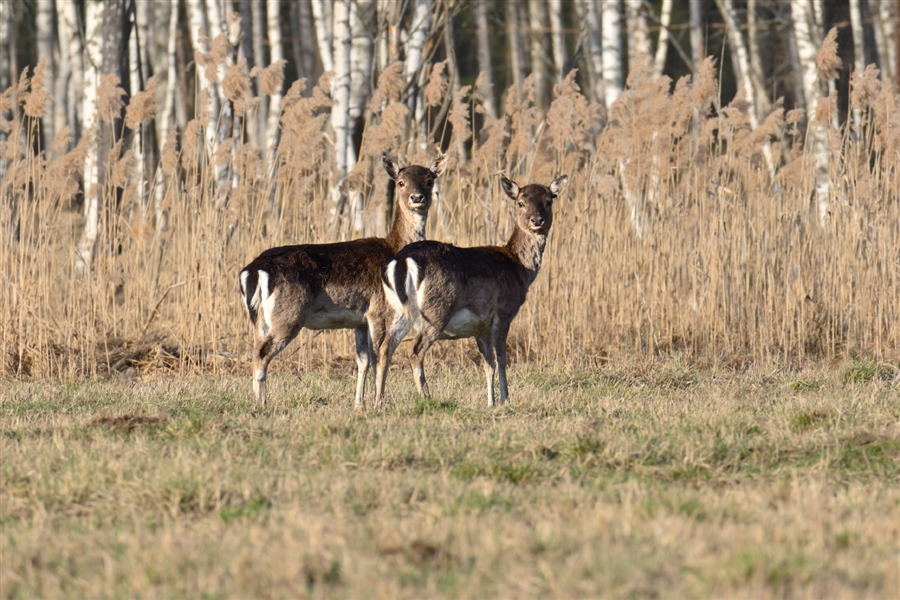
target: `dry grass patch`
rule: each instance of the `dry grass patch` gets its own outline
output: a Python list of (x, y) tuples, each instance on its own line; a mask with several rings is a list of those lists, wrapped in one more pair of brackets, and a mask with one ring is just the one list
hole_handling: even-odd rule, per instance
[[(352, 367), (328, 376), (278, 377), (274, 406), (265, 411), (250, 404), (249, 380), (231, 378), (89, 383), (3, 383), (0, 392), (0, 526), (0, 584), (6, 597), (164, 597), (331, 596), (468, 597), (485, 593), (504, 596), (769, 596), (885, 597), (900, 584), (897, 555), (900, 526), (900, 412), (897, 382), (877, 379), (845, 385), (841, 372), (771, 373), (686, 372), (674, 366), (648, 373), (514, 368), (513, 404), (496, 411), (486, 409), (479, 372), (468, 378), (451, 369), (435, 371), (435, 399), (418, 400), (406, 370), (396, 378), (392, 404), (384, 411), (351, 409)], [(815, 389), (793, 385), (799, 380), (821, 382)]]

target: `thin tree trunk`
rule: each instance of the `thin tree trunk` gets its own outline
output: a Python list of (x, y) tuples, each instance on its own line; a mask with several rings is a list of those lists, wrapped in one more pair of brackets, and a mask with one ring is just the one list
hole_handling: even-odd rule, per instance
[(317, 54), (314, 44), (301, 42), (316, 39), (316, 34), (310, 0), (295, 0), (290, 3), (291, 9), (292, 21), (296, 21), (296, 27), (298, 35), (292, 35), (292, 42), (295, 48), (295, 58), (300, 75), (316, 81), (323, 71), (320, 68), (320, 64), (317, 60)]
[(80, 100), (83, 96), (83, 62), (81, 37), (75, 33), (79, 30), (75, 2), (62, 2), (57, 11), (57, 26), (59, 39), (60, 61), (59, 79), (55, 83), (55, 92), (54, 117), (57, 123), (67, 124), (73, 129), (74, 139), (79, 139), (82, 131), (81, 106)]
[[(128, 41), (128, 54), (129, 90), (132, 97), (139, 91), (143, 90), (145, 81), (143, 72), (148, 67), (142, 60), (144, 52), (142, 46), (148, 42), (145, 38), (140, 37), (141, 33), (138, 26), (141, 17), (146, 18), (148, 3), (137, 3), (132, 13), (135, 20)], [(145, 193), (144, 186), (144, 160), (144, 123), (139, 123), (132, 137), (132, 148), (134, 161), (137, 166), (134, 172), (134, 183), (136, 187), (136, 196), (139, 200), (142, 213), (142, 217), (146, 216), (148, 197)]]
[(497, 114), (494, 86), (493, 71), (493, 64), (491, 58), (490, 39), (487, 10), (487, 0), (475, 0), (474, 13), (475, 11), (476, 31), (477, 51), (479, 70), (483, 74), (485, 88), (490, 91), (484, 99), (484, 106), (488, 117), (495, 118)]
[(757, 0), (748, 0), (747, 10), (748, 20), (748, 40), (751, 78), (756, 92), (755, 99), (757, 111), (761, 118), (768, 113), (771, 105), (765, 85), (766, 79), (760, 60), (760, 51), (758, 43), (757, 7)]
[(637, 67), (646, 68), (651, 67), (651, 50), (648, 24), (644, 13), (642, 0), (625, 0), (628, 37), (628, 72), (634, 71)]
[[(37, 3), (36, 28), (38, 59), (45, 61), (45, 67), (51, 74), (50, 81), (57, 81), (59, 77), (59, 69), (58, 54), (56, 46), (56, 38), (53, 25), (53, 17), (54, 5), (52, 0), (45, 0)], [(41, 118), (41, 133), (42, 141), (41, 148), (48, 148), (55, 136), (56, 132), (65, 125), (60, 123), (58, 128), (55, 121), (53, 112), (45, 111)], [(0, 91), (6, 90), (5, 86)]]
[(604, 99), (601, 22), (596, 2), (592, 0), (579, 0), (576, 4), (579, 19), (583, 26), (583, 35), (585, 47), (585, 64), (589, 83), (588, 98), (595, 103), (605, 104)]
[(545, 0), (529, 0), (528, 6), (530, 51), (532, 71), (534, 79), (535, 105), (542, 110), (546, 109), (549, 104), (551, 91), (550, 86), (551, 80), (548, 71), (546, 24), (548, 20), (547, 11)]
[(519, 12), (520, 8), (518, 2), (505, 2), (507, 35), (509, 43), (510, 66), (512, 73), (512, 81), (517, 91), (521, 92), (524, 80), (524, 53), (519, 22)]
[(563, 9), (563, 0), (547, 0), (547, 11), (549, 15), (554, 65), (554, 80), (558, 82), (562, 80), (565, 75), (567, 56), (566, 41), (562, 15)]
[[(371, 75), (373, 68), (373, 40), (370, 33), (375, 28), (375, 0), (354, 0), (350, 16), (350, 22), (352, 38), (350, 52), (350, 75), (351, 85), (349, 103), (350, 130), (348, 134), (348, 171), (357, 163), (356, 140), (361, 139), (364, 122), (363, 118), (366, 104), (371, 92)], [(355, 238), (365, 234), (363, 190), (353, 189), (347, 191), (350, 195), (350, 223)]]
[(410, 89), (408, 103), (410, 114), (420, 133), (424, 133), (421, 129), (425, 127), (424, 119), (425, 105), (421, 97), (421, 89), (425, 71), (423, 67), (425, 46), (431, 31), (434, 4), (433, 0), (414, 0), (412, 19), (406, 49), (406, 60), (404, 64), (404, 77)]
[(876, 3), (874, 9), (870, 8), (870, 12), (874, 18), (873, 28), (875, 37), (878, 55), (878, 63), (883, 75), (883, 79), (887, 81), (893, 80), (896, 75), (896, 63), (898, 59), (896, 52), (900, 52), (900, 40), (895, 39), (895, 20), (891, 13), (892, 6), (896, 12), (900, 12), (900, 0), (895, 1), (893, 5), (889, 0), (883, 0)]
[(333, 214), (336, 223), (340, 223), (346, 202), (346, 198), (341, 188), (349, 169), (348, 158), (349, 136), (349, 111), (351, 76), (351, 57), (350, 0), (335, 0), (333, 5), (334, 59), (334, 75), (331, 85), (331, 91), (333, 103), (331, 110), (331, 123), (334, 134), (335, 178), (331, 185), (334, 205)]
[(702, 0), (689, 0), (690, 39), (693, 63), (693, 72), (696, 77), (698, 73), (699, 66), (706, 57), (706, 52), (704, 44), (704, 37), (702, 15)]
[(623, 89), (622, 60), (621, 10), (619, 0), (610, 0), (602, 4), (602, 34), (604, 98), (608, 111)]
[(804, 101), (807, 108), (807, 147), (814, 158), (815, 180), (815, 198), (819, 222), (824, 226), (829, 209), (830, 199), (830, 189), (828, 155), (828, 132), (826, 126), (820, 121), (814, 120), (814, 112), (818, 104), (824, 97), (819, 84), (816, 62), (818, 46), (814, 29), (814, 16), (808, 4), (804, 2), (791, 2), (791, 10), (800, 64), (796, 66), (801, 72), (804, 90)]
[[(862, 15), (861, 11), (860, 0), (850, 0), (849, 5), (853, 38), (854, 54), (854, 70), (861, 75), (865, 68), (864, 41)], [(861, 113), (858, 108), (854, 108), (852, 112), (853, 124), (858, 128), (860, 124), (861, 117)]]
[(325, 72), (334, 71), (335, 68), (333, 50), (333, 28), (332, 1), (328, 0), (311, 0), (311, 5), (316, 35), (316, 41), (318, 45), (320, 58), (323, 68)]
[(101, 124), (98, 119), (97, 106), (97, 90), (100, 74), (110, 73), (119, 75), (121, 68), (121, 60), (124, 54), (123, 23), (125, 16), (125, 0), (111, 0), (107, 2), (88, 0), (86, 23), (86, 50), (89, 75), (86, 82), (84, 102), (85, 115), (91, 115), (91, 126), (86, 129), (86, 135), (92, 135), (93, 139), (86, 156), (84, 177), (85, 185), (85, 223), (76, 258), (76, 271), (81, 272), (91, 265), (100, 227), (104, 193), (102, 188), (105, 178), (104, 170), (108, 163), (108, 151), (113, 141), (113, 123)]
[[(250, 45), (251, 54), (248, 64), (251, 68), (256, 67), (264, 68), (267, 64), (265, 45), (267, 38), (268, 13), (272, 12), (271, 1), (264, 4), (260, 1), (241, 0), (249, 3), (249, 9), (251, 22), (252, 38)], [(251, 137), (251, 143), (259, 147), (265, 147), (267, 140), (267, 125), (268, 105), (262, 101), (257, 104), (255, 122)], [(271, 49), (271, 39), (268, 45)], [(269, 60), (271, 63), (271, 51)]]
[[(13, 26), (12, 7), (10, 0), (0, 0), (0, 93), (11, 87), (12, 74), (10, 58), (11, 54), (10, 31)], [(0, 155), (0, 185), (4, 182), (7, 169), (7, 159)], [(0, 142), (6, 142), (9, 134), (0, 127)], [(17, 210), (14, 204), (11, 209), (14, 215)], [(11, 238), (15, 239), (15, 226)]]
[(667, 56), (669, 37), (669, 30), (673, 1), (671, 0), (663, 0), (660, 11), (660, 30), (656, 52), (654, 58), (653, 66), (655, 76), (658, 77), (662, 75), (664, 69)]
[[(275, 63), (284, 59), (284, 55), (281, 32), (280, 5), (280, 0), (267, 0), (266, 9), (266, 26), (270, 55), (270, 63)], [(264, 132), (264, 136), (261, 140), (261, 144), (265, 147), (271, 148), (273, 153), (277, 145), (278, 125), (281, 114), (282, 91), (280, 90), (269, 98), (268, 115)]]

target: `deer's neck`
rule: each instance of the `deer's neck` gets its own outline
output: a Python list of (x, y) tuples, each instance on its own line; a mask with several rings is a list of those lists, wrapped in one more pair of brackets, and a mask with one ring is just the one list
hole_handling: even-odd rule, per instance
[(395, 253), (412, 242), (424, 240), (427, 214), (422, 214), (404, 211), (398, 207), (396, 213), (392, 228), (387, 238), (387, 242)]
[(530, 285), (536, 277), (540, 268), (543, 254), (547, 239), (546, 235), (540, 235), (526, 232), (517, 226), (507, 244), (507, 248), (519, 261), (525, 269), (527, 282)]

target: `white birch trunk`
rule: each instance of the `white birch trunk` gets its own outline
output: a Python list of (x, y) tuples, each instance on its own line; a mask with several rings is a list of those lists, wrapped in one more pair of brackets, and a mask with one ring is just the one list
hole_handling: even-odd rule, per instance
[[(850, 0), (849, 5), (853, 38), (854, 54), (854, 70), (860, 74), (865, 70), (864, 42), (862, 16), (860, 2), (860, 0)], [(859, 128), (861, 117), (861, 111), (856, 107), (852, 112), (853, 123), (855, 127)]]
[(579, 16), (583, 24), (586, 54), (587, 69), (591, 88), (590, 93), (592, 101), (604, 104), (603, 63), (601, 25), (600, 15), (597, 9), (597, 3), (593, 0), (580, 0), (577, 5), (579, 9)]
[(506, 22), (507, 36), (509, 43), (510, 66), (512, 73), (513, 84), (517, 91), (521, 92), (524, 80), (524, 54), (523, 45), (521, 39), (519, 23), (519, 4), (516, 2), (504, 2), (506, 13)]
[[(178, 95), (178, 80), (176, 46), (178, 38), (178, 13), (177, 6), (172, 6), (168, 16), (167, 59), (165, 67), (166, 77), (163, 105), (160, 117), (155, 120), (157, 126), (158, 140), (161, 148), (168, 138), (169, 132), (174, 124), (176, 99)], [(157, 231), (161, 232), (166, 229), (167, 221), (167, 213), (163, 210), (166, 185), (161, 169), (157, 173), (155, 189), (155, 210)]]
[(663, 0), (660, 11), (660, 24), (661, 24), (657, 47), (653, 63), (654, 74), (657, 78), (662, 75), (667, 57), (669, 34), (669, 29), (673, 4), (673, 0)]
[(316, 41), (318, 45), (321, 63), (325, 72), (334, 71), (335, 67), (334, 63), (333, 48), (333, 31), (332, 0), (311, 0), (311, 5), (316, 35)]
[[(129, 80), (131, 96), (142, 90), (145, 82), (142, 75), (146, 73), (148, 68), (146, 60), (145, 46), (148, 41), (145, 36), (147, 31), (146, 24), (149, 3), (137, 3), (135, 7), (135, 23), (131, 30), (128, 42)], [(145, 194), (144, 145), (144, 126), (141, 122), (137, 127), (132, 138), (132, 147), (134, 162), (137, 166), (134, 172), (134, 183), (136, 187), (136, 196), (139, 200), (143, 218), (147, 213), (149, 197)], [(141, 23), (142, 19), (144, 23), (142, 27)]]
[(702, 0), (689, 0), (690, 40), (691, 44), (692, 58), (694, 62), (693, 69), (694, 76), (698, 75), (698, 69), (700, 64), (706, 57), (706, 51), (704, 45), (704, 40), (702, 22)]
[(628, 36), (628, 72), (632, 71), (639, 67), (643, 68), (650, 67), (652, 58), (648, 23), (644, 12), (642, 0), (624, 0), (626, 8), (626, 17)]
[(431, 30), (434, 0), (414, 0), (413, 12), (406, 49), (406, 60), (404, 64), (404, 77), (407, 84), (412, 84), (408, 104), (411, 114), (414, 118), (414, 122), (421, 128), (425, 127), (424, 121), (425, 105), (421, 97), (421, 91), (425, 73), (423, 66), (425, 45)]
[(875, 10), (870, 10), (874, 15), (875, 22), (873, 26), (878, 53), (879, 65), (882, 71), (884, 81), (897, 80), (897, 54), (900, 43), (895, 37), (895, 24), (898, 17), (892, 13), (892, 8), (900, 12), (900, 7), (895, 0), (893, 8), (890, 0), (879, 1)]
[(565, 74), (567, 55), (565, 32), (563, 26), (562, 16), (563, 8), (563, 0), (547, 0), (547, 11), (549, 15), (549, 21), (550, 25), (554, 66), (554, 80), (558, 82), (562, 80)]
[(602, 54), (604, 93), (604, 98), (608, 111), (623, 89), (621, 23), (621, 10), (619, 0), (610, 0), (602, 4)]
[(768, 113), (771, 106), (766, 89), (764, 72), (760, 60), (760, 51), (757, 38), (758, 28), (756, 16), (757, 6), (757, 0), (748, 0), (747, 10), (748, 28), (748, 41), (751, 77), (756, 93), (755, 99), (757, 108), (757, 112), (761, 118)]
[[(266, 27), (270, 53), (270, 64), (284, 59), (280, 22), (280, 0), (267, 0), (266, 9)], [(266, 147), (271, 148), (273, 153), (277, 143), (278, 127), (281, 111), (282, 92), (280, 90), (269, 98), (268, 112), (263, 143)]]
[[(252, 1), (249, 6), (251, 23), (252, 37), (250, 47), (252, 55), (249, 64), (253, 67), (264, 68), (267, 64), (264, 43), (268, 38), (267, 32), (268, 24), (268, 14), (272, 12), (271, 2), (264, 3), (259, 1)], [(267, 142), (266, 131), (267, 131), (268, 105), (262, 101), (257, 104), (255, 121), (251, 137), (251, 143), (264, 148)], [(275, 0), (276, 10), (279, 2)], [(271, 39), (268, 45), (271, 49)]]
[(815, 199), (820, 225), (824, 226), (828, 214), (830, 190), (828, 155), (828, 130), (822, 122), (813, 122), (814, 111), (824, 96), (819, 85), (816, 61), (818, 46), (815, 33), (814, 16), (807, 2), (792, 2), (790, 6), (802, 74), (804, 93), (808, 119), (807, 138), (807, 147), (814, 157), (815, 181)]
[[(53, 18), (54, 4), (52, 0), (37, 1), (36, 28), (35, 34), (37, 39), (38, 60), (44, 60), (46, 69), (51, 73), (50, 81), (55, 82), (59, 79), (58, 58), (58, 53), (56, 49), (56, 40), (54, 35)], [(45, 111), (41, 118), (41, 136), (43, 140), (41, 148), (46, 149), (53, 140), (57, 131), (64, 127), (64, 123), (57, 124), (54, 118), (54, 111)], [(54, 102), (60, 101), (54, 98)], [(3, 87), (0, 91), (7, 89)]]
[[(352, 37), (350, 51), (350, 73), (349, 122), (347, 146), (347, 166), (348, 172), (354, 167), (357, 161), (356, 149), (353, 141), (356, 128), (363, 126), (361, 122), (371, 90), (371, 75), (373, 67), (373, 40), (370, 32), (375, 28), (374, 10), (375, 6), (374, 0), (353, 0), (350, 16), (350, 24)], [(364, 210), (363, 194), (360, 189), (347, 190), (350, 195), (350, 220), (354, 237), (362, 237), (365, 233), (363, 216)]]
[(484, 78), (484, 85), (489, 92), (483, 100), (485, 111), (488, 117), (495, 118), (497, 114), (497, 109), (495, 99), (493, 72), (493, 65), (490, 50), (490, 38), (486, 0), (475, 0), (474, 12), (475, 16), (477, 51), (479, 70)]
[(528, 7), (529, 29), (530, 29), (529, 42), (532, 72), (534, 78), (535, 102), (538, 107), (544, 109), (549, 105), (551, 79), (548, 75), (547, 44), (547, 37), (545, 31), (547, 20), (547, 8), (544, 0), (529, 0)]
[(102, 0), (87, 0), (85, 19), (85, 71), (84, 92), (82, 100), (82, 113), (84, 117), (83, 136), (91, 136), (85, 156), (83, 180), (84, 213), (85, 223), (81, 239), (78, 246), (75, 262), (76, 271), (80, 273), (90, 264), (99, 230), (100, 209), (97, 144), (99, 129), (99, 123), (97, 107), (97, 91), (102, 60), (101, 37), (104, 4)]
[[(12, 25), (12, 14), (10, 0), (0, 0), (0, 93), (11, 87), (10, 41), (9, 30)], [(5, 177), (7, 170), (7, 160), (0, 154), (0, 182), (5, 181)], [(5, 142), (8, 137), (8, 133), (0, 129), (0, 142)], [(12, 208), (15, 214), (15, 204)], [(15, 239), (15, 233), (11, 236)]]
[(331, 91), (333, 104), (331, 110), (331, 123), (334, 134), (335, 178), (331, 185), (335, 222), (339, 222), (347, 200), (340, 189), (349, 169), (348, 161), (349, 133), (349, 110), (351, 75), (350, 71), (351, 67), (350, 52), (352, 43), (350, 25), (350, 0), (335, 0), (333, 5), (334, 59), (334, 76), (331, 83)]
[(59, 123), (69, 124), (72, 128), (76, 140), (80, 137), (82, 130), (81, 100), (83, 96), (83, 60), (81, 38), (77, 33), (77, 17), (75, 2), (62, 2), (57, 11), (57, 26), (59, 39), (60, 59), (59, 79), (55, 83), (54, 119)]

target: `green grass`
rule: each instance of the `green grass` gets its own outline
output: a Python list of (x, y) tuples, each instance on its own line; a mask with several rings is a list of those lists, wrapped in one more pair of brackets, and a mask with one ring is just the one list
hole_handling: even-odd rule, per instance
[(269, 408), (253, 406), (248, 378), (69, 383), (0, 382), (0, 594), (4, 597), (278, 597), (304, 595), (348, 597), (596, 596), (665, 597), (749, 596), (888, 597), (900, 589), (897, 543), (900, 536), (900, 390), (895, 379), (847, 376), (848, 371), (772, 374), (659, 371), (642, 374), (515, 367), (511, 374), (511, 404), (488, 410), (480, 373), (438, 368), (430, 378), (434, 398), (419, 400), (405, 369), (392, 376), (387, 409), (352, 409), (352, 372), (271, 377)]

